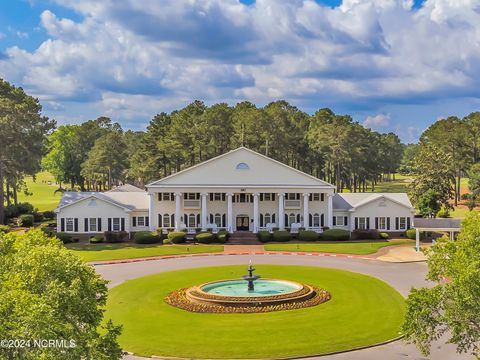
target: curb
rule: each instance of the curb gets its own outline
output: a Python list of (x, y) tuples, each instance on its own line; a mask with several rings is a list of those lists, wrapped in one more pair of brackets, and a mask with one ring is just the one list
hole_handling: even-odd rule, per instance
[(189, 254), (170, 255), (162, 256), (157, 256), (142, 258), (125, 259), (117, 260), (94, 262), (88, 263), (94, 266), (108, 265), (123, 264), (148, 261), (163, 260), (182, 258), (216, 256), (250, 255), (272, 255), (295, 256), (303, 256), (326, 257), (338, 257), (352, 259), (357, 259), (375, 261), (380, 261), (375, 258), (357, 255), (334, 253), (301, 252), (241, 252), (237, 253), (211, 253)]

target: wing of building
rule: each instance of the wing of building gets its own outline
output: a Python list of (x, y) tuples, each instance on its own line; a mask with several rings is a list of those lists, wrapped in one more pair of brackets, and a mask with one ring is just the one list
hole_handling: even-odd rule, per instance
[(105, 193), (85, 192), (68, 192), (64, 194), (56, 210), (59, 231), (83, 234), (99, 233), (105, 231), (123, 231), (132, 232), (149, 229), (192, 229), (225, 228), (230, 232), (239, 231), (257, 232), (262, 229), (303, 227), (321, 231), (325, 227), (351, 230), (365, 228), (386, 231), (402, 231), (412, 224), (414, 210), (406, 194), (376, 193), (335, 193), (335, 186), (249, 149), (242, 147), (149, 184), (146, 191), (128, 185)]

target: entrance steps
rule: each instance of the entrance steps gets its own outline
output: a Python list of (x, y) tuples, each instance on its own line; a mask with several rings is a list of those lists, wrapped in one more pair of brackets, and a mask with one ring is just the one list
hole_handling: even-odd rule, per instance
[(248, 231), (235, 231), (234, 233), (230, 235), (228, 242), (229, 245), (256, 245), (261, 244), (258, 240), (256, 234), (253, 233)]

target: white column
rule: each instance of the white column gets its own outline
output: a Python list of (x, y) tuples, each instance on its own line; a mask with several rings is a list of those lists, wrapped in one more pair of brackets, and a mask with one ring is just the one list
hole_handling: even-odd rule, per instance
[(233, 233), (233, 203), (232, 198), (233, 200), (233, 193), (227, 193), (227, 228), (228, 232)]
[(284, 206), (284, 201), (285, 193), (279, 193), (278, 196), (278, 225), (281, 230), (283, 230), (285, 227)]
[(330, 228), (334, 227), (333, 226), (333, 198), (334, 194), (327, 194), (328, 201), (327, 214), (327, 226)]
[(201, 193), (201, 227), (204, 232), (207, 228), (207, 193)]
[[(149, 193), (149, 209), (148, 213), (149, 219), (149, 230), (151, 231), (155, 231), (154, 216), (154, 203), (155, 193)], [(158, 223), (157, 226), (158, 228)]]
[(310, 226), (309, 221), (309, 198), (310, 194), (308, 193), (304, 193), (303, 196), (303, 227), (307, 228), (306, 229)]
[(418, 228), (416, 230), (416, 251), (419, 252), (420, 250), (420, 232)]
[(182, 222), (181, 221), (182, 205), (181, 203), (182, 193), (176, 193), (174, 194), (175, 198), (175, 222), (174, 227), (175, 225), (175, 230), (180, 230)]
[(257, 233), (258, 232), (259, 222), (259, 193), (254, 193), (253, 196), (253, 233)]

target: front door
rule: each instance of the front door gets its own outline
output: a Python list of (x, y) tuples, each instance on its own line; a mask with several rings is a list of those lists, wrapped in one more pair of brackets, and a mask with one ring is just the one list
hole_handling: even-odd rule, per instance
[(238, 215), (236, 219), (236, 230), (239, 231), (249, 231), (249, 217), (244, 215)]

